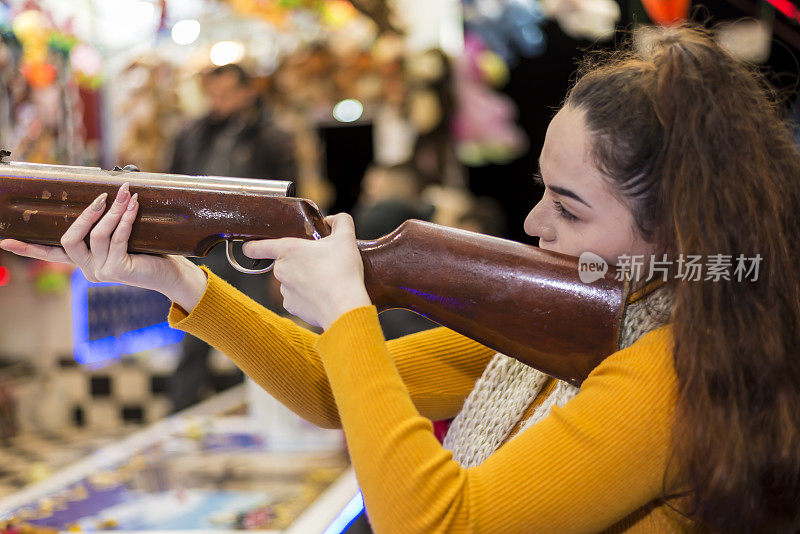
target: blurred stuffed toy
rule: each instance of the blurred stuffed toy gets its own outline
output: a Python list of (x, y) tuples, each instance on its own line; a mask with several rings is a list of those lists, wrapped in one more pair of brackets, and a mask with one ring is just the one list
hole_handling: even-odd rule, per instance
[(493, 90), (489, 85), (502, 85), (508, 80), (508, 70), (502, 59), (486, 47), (477, 35), (466, 33), (465, 38), (465, 52), (457, 62), (454, 71), (455, 79), (456, 109), (451, 122), (452, 133), (456, 143), (456, 152), (460, 161), (467, 166), (479, 166), (492, 163), (499, 164), (507, 163), (525, 153), (528, 146), (527, 136), (516, 123), (517, 108), (511, 99)]

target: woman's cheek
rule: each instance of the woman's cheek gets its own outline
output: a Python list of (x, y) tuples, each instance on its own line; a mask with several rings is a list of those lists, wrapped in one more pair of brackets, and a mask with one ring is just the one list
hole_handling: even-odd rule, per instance
[(583, 243), (579, 237), (569, 225), (559, 221), (554, 226), (556, 238), (552, 244), (551, 250), (564, 254), (572, 256), (579, 256), (585, 249), (587, 245)]
[(578, 257), (585, 252), (590, 251), (596, 253), (605, 259), (604, 251), (608, 250), (603, 247), (600, 239), (583, 229), (578, 227), (575, 222), (559, 223), (557, 244), (560, 246), (558, 251), (571, 256)]

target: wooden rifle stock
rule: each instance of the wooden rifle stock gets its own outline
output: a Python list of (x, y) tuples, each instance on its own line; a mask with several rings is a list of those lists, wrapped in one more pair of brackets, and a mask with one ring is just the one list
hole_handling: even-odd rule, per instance
[[(578, 259), (520, 243), (418, 221), (407, 221), (392, 233), (374, 241), (358, 241), (364, 263), (366, 288), (374, 304), (381, 310), (400, 308), (410, 309), (460, 333), (560, 379), (579, 384), (602, 359), (617, 350), (625, 290), (610, 274), (587, 285), (579, 280)], [(12, 238), (39, 244), (58, 245), (65, 230), (96, 197), (106, 191), (112, 199), (123, 182), (130, 182), (131, 192), (139, 192), (140, 209), (130, 239), (130, 252), (205, 256), (214, 245), (222, 241), (292, 237), (316, 239), (329, 235), (329, 229), (313, 202), (293, 197), (292, 182), (235, 178), (203, 177), (105, 170), (96, 168), (42, 165), (0, 162), (0, 238)]]
[(624, 302), (623, 284), (607, 275), (589, 284), (580, 281), (577, 258), (512, 241), (410, 219), (390, 234), (375, 241), (358, 243), (364, 262), (366, 287), (374, 304), (380, 309), (401, 308), (412, 310), (485, 345), (517, 359), (552, 376), (578, 384), (607, 356), (617, 350)]

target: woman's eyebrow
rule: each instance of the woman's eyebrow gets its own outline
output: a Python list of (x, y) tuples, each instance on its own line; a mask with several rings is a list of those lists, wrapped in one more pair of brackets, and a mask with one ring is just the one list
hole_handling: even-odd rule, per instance
[(585, 201), (578, 195), (572, 191), (568, 189), (557, 186), (548, 186), (552, 191), (560, 195), (568, 197), (576, 200), (577, 201), (582, 203), (591, 209), (591, 205)]
[[(568, 189), (559, 186), (555, 186), (549, 185), (548, 188), (557, 194), (571, 198), (591, 208), (591, 205), (584, 200), (578, 195), (574, 192)], [(541, 163), (539, 160), (539, 172), (538, 176), (541, 177), (542, 176), (541, 167)], [(543, 180), (540, 178), (542, 184), (543, 186)]]

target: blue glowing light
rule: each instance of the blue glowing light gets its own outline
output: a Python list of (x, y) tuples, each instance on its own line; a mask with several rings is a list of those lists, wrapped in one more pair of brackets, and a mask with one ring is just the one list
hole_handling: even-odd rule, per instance
[(359, 491), (348, 503), (326, 529), (323, 534), (340, 534), (346, 531), (353, 523), (364, 511), (363, 494)]
[(419, 289), (404, 287), (400, 287), (399, 289), (410, 293), (427, 301), (434, 302), (444, 307), (452, 309), (461, 309), (468, 305), (466, 301), (456, 298), (439, 295)]
[(88, 281), (80, 270), (76, 268), (71, 278), (71, 303), (72, 313), (74, 358), (78, 363), (90, 365), (132, 354), (176, 343), (183, 339), (185, 333), (171, 328), (166, 321), (123, 332), (117, 335), (107, 336), (97, 339), (91, 339), (89, 319), (89, 289), (106, 287), (124, 287), (119, 284), (109, 283), (93, 283)]

